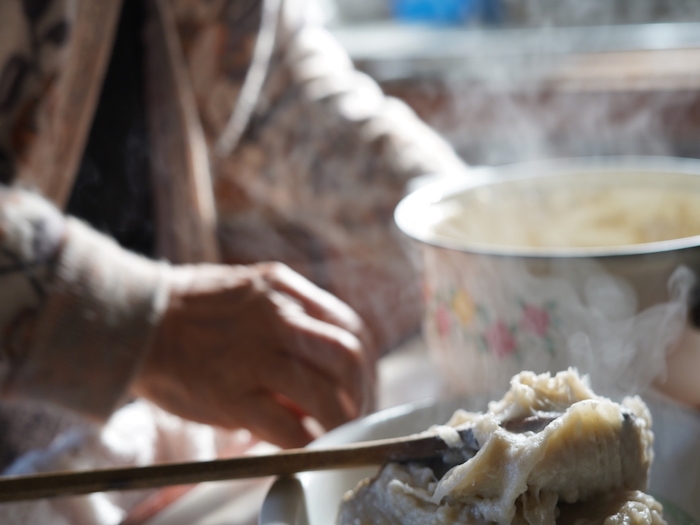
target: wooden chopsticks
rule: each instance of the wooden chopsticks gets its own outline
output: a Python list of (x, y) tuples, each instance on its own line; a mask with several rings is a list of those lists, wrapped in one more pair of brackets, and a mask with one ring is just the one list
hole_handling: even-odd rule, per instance
[[(72, 472), (47, 473), (33, 475), (0, 477), (0, 502), (17, 501), (109, 491), (142, 489), (203, 482), (284, 475), (308, 471), (378, 465), (388, 462), (427, 459), (439, 456), (450, 448), (438, 435), (417, 434), (410, 436), (357, 443), (325, 449), (293, 449), (266, 455), (248, 456), (208, 461)], [(474, 440), (470, 429), (459, 430), (465, 449), (473, 448)]]

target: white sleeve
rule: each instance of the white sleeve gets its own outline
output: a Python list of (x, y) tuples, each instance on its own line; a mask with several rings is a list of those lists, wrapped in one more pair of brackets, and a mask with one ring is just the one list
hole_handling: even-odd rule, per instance
[(103, 420), (122, 402), (129, 384), (147, 351), (157, 322), (168, 300), (163, 265), (126, 251), (110, 239), (77, 220), (64, 217), (44, 199), (30, 192), (0, 187), (0, 379), (3, 395), (47, 400)]

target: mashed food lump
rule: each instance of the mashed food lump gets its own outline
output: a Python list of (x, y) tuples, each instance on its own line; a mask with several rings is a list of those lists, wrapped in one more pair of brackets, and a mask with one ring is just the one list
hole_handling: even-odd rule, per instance
[(374, 479), (366, 479), (344, 497), (338, 516), (338, 525), (516, 524), (543, 525), (664, 525), (661, 505), (644, 492), (653, 456), (653, 437), (648, 409), (638, 397), (628, 397), (619, 404), (593, 393), (586, 382), (573, 369), (554, 375), (524, 372), (511, 379), (511, 387), (502, 400), (491, 403), (485, 413), (456, 412), (446, 426), (461, 429), (470, 428), (478, 448), (470, 459), (452, 465), (445, 474), (426, 462), (386, 464)]

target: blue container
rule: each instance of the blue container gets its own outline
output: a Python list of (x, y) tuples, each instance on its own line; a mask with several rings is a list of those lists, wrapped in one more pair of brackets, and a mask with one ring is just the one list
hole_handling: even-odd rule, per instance
[(418, 22), (444, 24), (462, 24), (472, 21), (479, 21), (489, 23), (499, 23), (503, 17), (503, 12), (501, 0), (393, 0), (393, 14), (396, 19), (406, 22)]

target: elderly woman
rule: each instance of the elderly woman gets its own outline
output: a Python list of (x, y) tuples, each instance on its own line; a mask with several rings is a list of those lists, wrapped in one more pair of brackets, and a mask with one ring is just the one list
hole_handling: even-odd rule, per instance
[[(0, 304), (0, 383), (5, 402), (0, 421), (8, 429), (2, 442), (4, 466), (31, 447), (46, 446), (72, 412), (103, 422), (126, 401), (138, 395), (183, 418), (228, 429), (246, 428), (260, 438), (282, 446), (302, 446), (313, 437), (303, 420), (310, 415), (328, 430), (371, 408), (375, 357), (416, 330), (419, 312), (418, 285), (392, 224), (391, 213), (411, 177), (432, 172), (460, 172), (465, 168), (449, 147), (400, 102), (386, 98), (371, 80), (354, 70), (346, 54), (312, 18), (303, 2), (272, 0), (3, 0), (0, 4)], [(28, 409), (41, 415), (27, 423)]]

